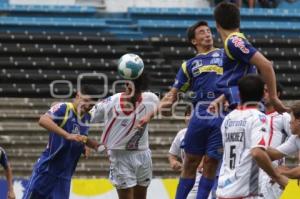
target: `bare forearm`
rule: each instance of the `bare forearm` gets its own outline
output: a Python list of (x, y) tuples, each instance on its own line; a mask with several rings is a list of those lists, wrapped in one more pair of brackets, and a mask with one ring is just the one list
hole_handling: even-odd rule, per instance
[(276, 87), (276, 80), (275, 73), (272, 67), (272, 65), (271, 63), (267, 65), (267, 66), (260, 70), (261, 74), (262, 77), (266, 84), (267, 85), (269, 94), (271, 98), (275, 97), (277, 96)]
[(285, 155), (284, 154), (280, 152), (276, 149), (269, 147), (268, 147), (266, 151), (266, 152), (272, 161), (275, 160), (277, 160), (283, 158)]
[(271, 178), (275, 179), (277, 178), (277, 174), (275, 170), (272, 166), (272, 163), (270, 158), (264, 150), (264, 149), (259, 148), (255, 148), (251, 150), (251, 154), (254, 159), (259, 167), (263, 169)]
[(295, 179), (300, 179), (300, 166), (298, 166), (298, 167), (287, 170), (281, 172), (281, 174), (288, 177), (288, 178)]
[(7, 181), (8, 190), (11, 191), (13, 190), (13, 178), (11, 166), (9, 165), (6, 171), (5, 172), (6, 177)]

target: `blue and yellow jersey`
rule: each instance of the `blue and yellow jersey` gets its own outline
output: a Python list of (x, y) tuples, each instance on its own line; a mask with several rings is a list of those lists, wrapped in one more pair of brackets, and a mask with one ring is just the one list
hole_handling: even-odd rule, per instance
[(255, 66), (250, 64), (250, 60), (257, 51), (249, 42), (242, 33), (235, 32), (230, 34), (227, 38), (224, 43), (224, 47), (225, 51), (223, 58), (223, 66), (224, 74), (218, 78), (217, 85), (218, 89), (224, 93), (227, 99), (231, 105), (239, 103), (239, 98), (237, 84), (239, 79), (247, 74), (253, 73), (257, 73)]
[(223, 60), (222, 56), (223, 52), (223, 49), (216, 49), (204, 54), (199, 54), (193, 58), (183, 63), (178, 72), (176, 76), (175, 82), (172, 86), (185, 93), (188, 90), (192, 91), (195, 95), (193, 99), (194, 104), (198, 103), (199, 101), (208, 102), (213, 100), (221, 94), (216, 91), (216, 83), (217, 77), (223, 76), (223, 69), (222, 65)]
[[(58, 135), (50, 131), (48, 144), (46, 149), (38, 160), (35, 166), (35, 171), (38, 173), (45, 173), (69, 180), (72, 176), (75, 170), (78, 161), (80, 157), (84, 150), (84, 144), (72, 141), (69, 141)], [(90, 119), (90, 114), (88, 113), (82, 116), (78, 116), (72, 103), (60, 103), (51, 107), (47, 114), (50, 115), (54, 122), (59, 126), (69, 133), (83, 135), (87, 136), (89, 128), (87, 124)]]
[(8, 161), (6, 153), (4, 149), (0, 147), (0, 163), (5, 170), (8, 168)]

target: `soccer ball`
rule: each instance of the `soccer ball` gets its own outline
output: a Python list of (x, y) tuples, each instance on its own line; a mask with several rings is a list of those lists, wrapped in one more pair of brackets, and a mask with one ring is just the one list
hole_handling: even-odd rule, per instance
[(118, 66), (118, 71), (119, 75), (125, 79), (131, 79), (129, 80), (137, 79), (142, 73), (144, 69), (144, 65), (143, 61), (138, 55), (130, 53), (124, 55), (119, 59)]

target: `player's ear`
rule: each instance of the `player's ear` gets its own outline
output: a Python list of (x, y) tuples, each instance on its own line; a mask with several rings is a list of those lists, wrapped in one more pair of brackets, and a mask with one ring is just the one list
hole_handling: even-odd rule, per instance
[(216, 28), (218, 32), (220, 32), (220, 28), (221, 28), (219, 24), (216, 22)]
[(196, 46), (197, 44), (197, 42), (195, 38), (191, 40), (192, 45)]

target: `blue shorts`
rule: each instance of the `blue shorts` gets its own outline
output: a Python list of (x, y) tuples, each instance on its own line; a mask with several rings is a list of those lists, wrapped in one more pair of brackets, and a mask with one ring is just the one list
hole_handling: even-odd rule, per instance
[(220, 117), (214, 117), (208, 113), (204, 110), (202, 111), (194, 111), (189, 123), (187, 131), (184, 138), (183, 147), (186, 153), (190, 154), (199, 155), (206, 155), (212, 158), (219, 160), (221, 159), (223, 154), (222, 135), (220, 130), (223, 119)]
[(70, 187), (71, 180), (64, 179), (45, 173), (38, 174), (35, 172), (33, 172), (32, 176), (29, 181), (24, 194), (23, 199), (42, 199), (40, 198), (47, 199), (69, 199)]

